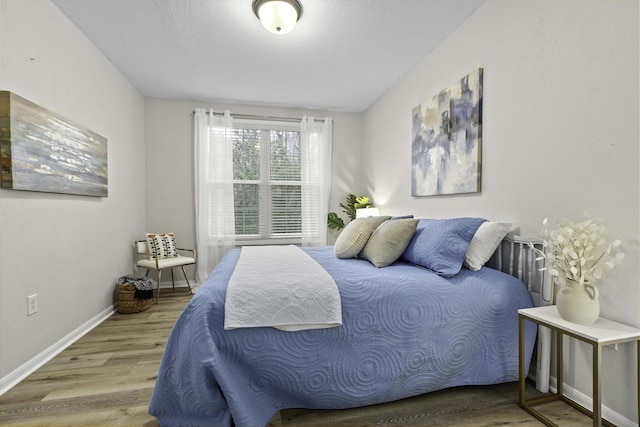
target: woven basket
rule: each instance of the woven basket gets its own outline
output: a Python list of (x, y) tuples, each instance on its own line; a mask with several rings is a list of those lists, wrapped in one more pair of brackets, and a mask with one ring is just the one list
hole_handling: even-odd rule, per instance
[(131, 284), (118, 284), (118, 297), (117, 306), (118, 312), (126, 314), (142, 312), (148, 309), (153, 303), (153, 299), (139, 299), (135, 297), (135, 293), (136, 287)]

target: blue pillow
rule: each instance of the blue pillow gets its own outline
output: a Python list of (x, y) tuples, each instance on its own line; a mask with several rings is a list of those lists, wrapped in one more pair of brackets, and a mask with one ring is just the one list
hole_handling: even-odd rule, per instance
[(453, 218), (451, 219), (421, 219), (411, 240), (401, 258), (414, 264), (427, 268), (444, 277), (451, 277), (457, 274), (462, 268), (466, 252), (473, 237), (479, 227), (486, 220), (481, 218)]

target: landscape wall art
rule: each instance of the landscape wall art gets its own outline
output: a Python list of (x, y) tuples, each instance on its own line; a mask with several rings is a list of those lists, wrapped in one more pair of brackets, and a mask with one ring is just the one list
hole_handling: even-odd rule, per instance
[(69, 194), (102, 197), (108, 197), (107, 139), (13, 93), (6, 91), (0, 91), (0, 174), (1, 188), (6, 189)]

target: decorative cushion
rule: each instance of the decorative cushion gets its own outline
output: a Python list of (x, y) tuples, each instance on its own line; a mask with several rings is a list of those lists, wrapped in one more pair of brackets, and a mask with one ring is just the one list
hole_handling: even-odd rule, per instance
[(481, 218), (454, 218), (450, 219), (421, 219), (413, 237), (402, 255), (403, 259), (414, 264), (427, 268), (444, 277), (451, 277), (455, 275), (461, 270), (466, 252), (473, 237), (479, 227), (486, 220)]
[(396, 261), (405, 250), (415, 231), (419, 221), (416, 219), (400, 219), (396, 220), (388, 220), (379, 226), (373, 233), (358, 257), (367, 260), (377, 267), (385, 267)]
[(368, 218), (361, 217), (350, 222), (342, 231), (336, 240), (334, 247), (334, 252), (338, 258), (354, 258), (363, 249), (374, 229), (371, 224)]
[(370, 223), (372, 227), (372, 232), (376, 230), (381, 224), (390, 219), (391, 219), (391, 216), (369, 216), (371, 217), (366, 217), (366, 218)]
[(494, 222), (486, 221), (480, 225), (469, 245), (464, 260), (464, 266), (474, 271), (479, 270), (491, 257), (499, 245), (511, 228), (512, 222)]
[(146, 237), (149, 253), (153, 256), (149, 259), (154, 259), (155, 256), (159, 259), (177, 257), (177, 253), (174, 233), (146, 233)]

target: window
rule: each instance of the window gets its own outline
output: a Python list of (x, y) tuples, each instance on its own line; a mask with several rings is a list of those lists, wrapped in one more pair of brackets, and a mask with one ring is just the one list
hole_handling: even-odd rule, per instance
[(299, 119), (287, 119), (231, 116), (230, 112), (218, 113), (199, 108), (194, 113), (194, 152), (196, 245), (198, 253), (197, 272), (198, 280), (204, 280), (227, 251), (237, 246), (255, 244), (299, 244), (305, 246), (327, 245), (327, 219), (331, 178), (332, 119), (328, 117), (322, 119), (306, 116)]
[(233, 181), (235, 232), (237, 240), (289, 239), (299, 240), (302, 231), (301, 210), (301, 145), (300, 126), (296, 122), (290, 125), (283, 123), (253, 122), (249, 120), (234, 120), (231, 136), (233, 148)]

